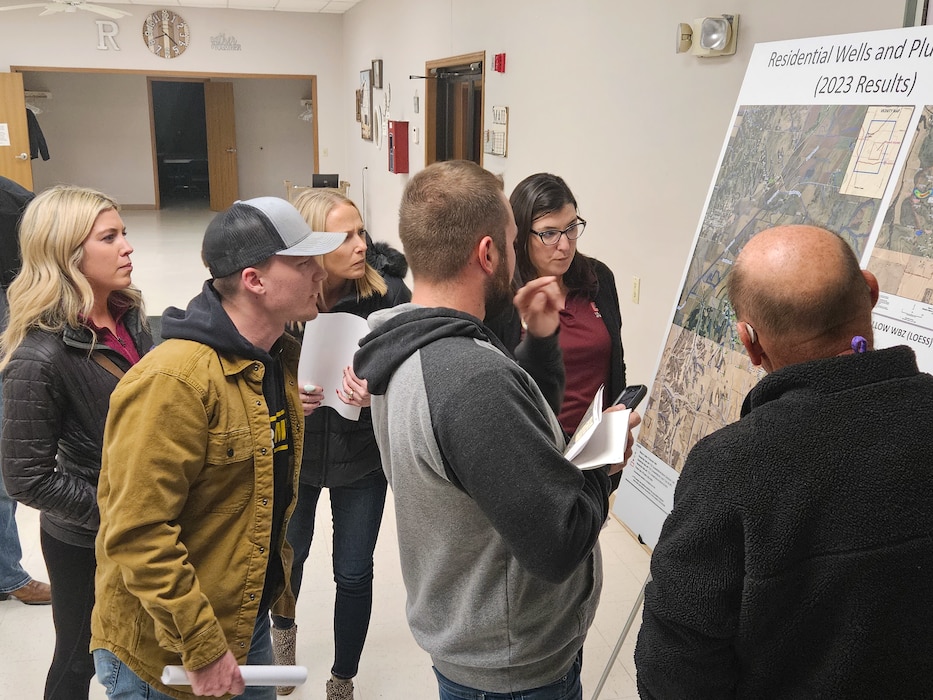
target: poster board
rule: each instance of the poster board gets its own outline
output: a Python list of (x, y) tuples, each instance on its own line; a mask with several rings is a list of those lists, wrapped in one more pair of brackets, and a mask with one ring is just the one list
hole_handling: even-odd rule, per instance
[(754, 47), (692, 246), (644, 412), (640, 434), (613, 504), (613, 513), (649, 547), (655, 547), (665, 516), (671, 511), (677, 479), (690, 449), (700, 438), (738, 419), (743, 399), (764, 373), (751, 365), (736, 334), (734, 315), (725, 294), (725, 280), (736, 255), (751, 237), (765, 228), (788, 224), (813, 224), (839, 233), (853, 247), (862, 264), (878, 277), (882, 293), (873, 315), (876, 348), (907, 344), (915, 350), (921, 370), (933, 373), (933, 28), (928, 26), (758, 44)]

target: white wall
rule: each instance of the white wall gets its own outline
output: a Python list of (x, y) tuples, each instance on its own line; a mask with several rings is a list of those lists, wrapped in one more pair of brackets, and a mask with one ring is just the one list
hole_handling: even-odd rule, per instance
[[(146, 75), (139, 74), (74, 73), (29, 71), (24, 73), (25, 89), (50, 92), (53, 98), (32, 101), (43, 110), (37, 119), (48, 142), (51, 160), (33, 160), (34, 189), (38, 191), (59, 183), (78, 183), (104, 191), (125, 206), (152, 205), (154, 201), (154, 176)], [(297, 117), (303, 111), (299, 100), (311, 97), (311, 79), (233, 79), (239, 177), (239, 195), (243, 198), (267, 195), (284, 196), (283, 179), (302, 183), (309, 182), (314, 171), (313, 124)]]
[(102, 190), (122, 204), (151, 204), (154, 200), (152, 154), (147, 87), (145, 75), (131, 75), (64, 73), (24, 74), (25, 89), (49, 91), (53, 98), (34, 101), (43, 111), (36, 118), (48, 142), (50, 160), (33, 159), (34, 191), (40, 191), (55, 184), (78, 184)]
[[(573, 3), (535, 0), (365, 0), (345, 16), (344, 77), (347, 93), (373, 58), (383, 58), (385, 80), (392, 85), (392, 116), (423, 129), (424, 113), (413, 115), (412, 98), (416, 89), (424, 97), (423, 81), (408, 81), (408, 74), (423, 74), (425, 61), (483, 50), (487, 51), (485, 118), (489, 123), (493, 104), (510, 107), (508, 158), (486, 157), (485, 167), (504, 174), (507, 193), (528, 174), (548, 170), (566, 178), (589, 225), (579, 249), (606, 262), (615, 272), (623, 306), (623, 335), (630, 380), (650, 382), (686, 263), (752, 47), (756, 42), (899, 27), (903, 19), (903, 3), (874, 0), (785, 0), (781, 2), (734, 0), (724, 4), (700, 0), (670, 0), (650, 3), (631, 0), (581, 0)], [(354, 182), (366, 166), (367, 223), (376, 238), (397, 240), (397, 203), (408, 177), (387, 173), (386, 151), (360, 139), (358, 124), (346, 119), (350, 173)], [(674, 53), (675, 25), (718, 11), (740, 14), (738, 53), (732, 58), (704, 59)], [(507, 53), (506, 73), (491, 71), (492, 54)], [(413, 170), (423, 167), (423, 145), (410, 147)], [(631, 303), (632, 276), (641, 277), (641, 304)]]
[[(119, 20), (121, 52), (98, 51), (94, 15), (79, 13), (39, 17), (29, 9), (0, 17), (0, 66), (71, 66), (207, 72), (317, 75), (321, 172), (338, 172), (351, 182), (350, 194), (364, 207), (367, 224), (376, 238), (397, 241), (397, 203), (408, 176), (388, 174), (386, 149), (361, 140), (351, 105), (360, 74), (376, 58), (384, 59), (384, 81), (392, 86), (391, 116), (423, 129), (423, 114), (412, 114), (415, 89), (424, 100), (423, 80), (408, 80), (409, 74), (423, 74), (425, 61), (482, 50), (507, 53), (507, 72), (486, 72), (486, 119), (495, 103), (510, 106), (509, 158), (486, 157), (486, 167), (505, 176), (507, 191), (528, 174), (545, 169), (563, 175), (572, 186), (589, 225), (580, 249), (605, 261), (615, 271), (623, 303), (626, 356), (633, 381), (650, 381), (752, 46), (755, 42), (899, 27), (903, 18), (903, 3), (874, 0), (785, 0), (779, 3), (737, 0), (723, 6), (704, 0), (672, 0), (651, 3), (632, 0), (580, 0), (570, 3), (547, 0), (364, 0), (344, 16), (193, 9), (181, 11), (192, 27), (193, 46), (180, 58), (168, 61), (149, 55), (141, 40), (141, 24), (147, 8), (133, 6), (134, 17)], [(740, 13), (739, 51), (735, 57), (705, 60), (673, 53), (675, 24), (715, 12)], [(205, 38), (224, 32), (242, 44), (241, 52), (213, 52)], [(641, 304), (630, 302), (632, 276), (641, 276)], [(423, 144), (410, 146), (413, 168), (423, 165)], [(385, 91), (375, 90), (374, 103), (382, 102)]]
[[(342, 85), (342, 15), (325, 14), (224, 11), (195, 8), (179, 10), (191, 27), (191, 47), (179, 57), (168, 61), (151, 54), (142, 41), (142, 19), (155, 7), (125, 6), (134, 15), (118, 20), (117, 50), (98, 50), (97, 15), (82, 11), (39, 17), (39, 8), (0, 13), (0, 72), (11, 67), (84, 68), (102, 71), (93, 75), (64, 74), (45, 85), (26, 85), (27, 89), (56, 89), (38, 120), (50, 142), (51, 161), (33, 161), (37, 188), (56, 182), (78, 182), (101, 188), (126, 205), (154, 203), (151, 147), (145, 75), (107, 75), (110, 70), (141, 70), (152, 76), (168, 71), (192, 74), (254, 74), (271, 76), (318, 75), (318, 131), (321, 150), (329, 153), (319, 161), (324, 172), (344, 172), (345, 130), (340, 121), (353, 107)], [(313, 171), (312, 124), (298, 119), (300, 97), (310, 97), (308, 81), (235, 79), (238, 146), (241, 151), (241, 197), (283, 193), (282, 179), (308, 180)], [(222, 34), (236, 39), (241, 51), (212, 51), (210, 37)], [(88, 143), (72, 143), (72, 133), (86, 134)], [(115, 162), (107, 173), (101, 169), (109, 154)], [(66, 133), (69, 143), (53, 137)]]
[(240, 192), (242, 198), (271, 195), (281, 197), (285, 195), (283, 180), (288, 179), (301, 184), (309, 184), (314, 171), (313, 124), (298, 117), (303, 111), (299, 100), (311, 97), (311, 81), (279, 79), (236, 79), (234, 83), (235, 111)]

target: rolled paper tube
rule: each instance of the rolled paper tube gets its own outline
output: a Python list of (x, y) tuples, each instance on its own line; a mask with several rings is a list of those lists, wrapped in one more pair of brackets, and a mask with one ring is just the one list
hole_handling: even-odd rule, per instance
[[(243, 665), (239, 667), (246, 686), (297, 686), (306, 682), (308, 673), (307, 667), (301, 666), (279, 665)], [(169, 665), (164, 667), (161, 680), (164, 685), (190, 685), (184, 666), (176, 665)]]

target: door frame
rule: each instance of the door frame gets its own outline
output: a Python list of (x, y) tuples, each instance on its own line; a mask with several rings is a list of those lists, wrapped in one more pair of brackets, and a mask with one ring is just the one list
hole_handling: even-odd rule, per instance
[[(437, 160), (436, 135), (438, 90), (437, 86), (438, 80), (433, 77), (428, 77), (425, 82), (425, 166), (429, 165)], [(481, 94), (480, 120), (479, 131), (483, 133), (485, 113), (485, 50), (446, 58), (432, 60), (425, 63), (425, 76), (433, 76), (445, 69), (477, 62), (481, 62), (483, 66)], [(479, 165), (483, 166), (484, 152), (480, 147), (480, 160)]]
[[(311, 85), (311, 95), (313, 115), (312, 128), (313, 152), (313, 172), (319, 172), (319, 150), (317, 100), (317, 76), (305, 74), (267, 74), (239, 73), (167, 71), (134, 69), (125, 69), (42, 66), (10, 66), (10, 73), (42, 72), (97, 74), (127, 74), (147, 76), (147, 87), (153, 79), (162, 79), (176, 81), (194, 81), (207, 82), (213, 79), (268, 79), (309, 80)], [(155, 129), (151, 89), (149, 89), (149, 100), (150, 132), (155, 210), (160, 208), (160, 195), (158, 183), (158, 165), (155, 144)]]

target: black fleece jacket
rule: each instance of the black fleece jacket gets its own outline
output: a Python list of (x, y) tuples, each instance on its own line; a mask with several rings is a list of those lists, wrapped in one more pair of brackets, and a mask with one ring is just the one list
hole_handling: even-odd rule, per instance
[(933, 422), (933, 377), (918, 372), (913, 352), (905, 346), (788, 366), (767, 376), (748, 394), (740, 420), (701, 440), (691, 451), (676, 487), (673, 510), (665, 523), (651, 562), (652, 582), (647, 586), (644, 616), (635, 654), (639, 692), (642, 698), (930, 698), (933, 693), (933, 456), (929, 430)]

